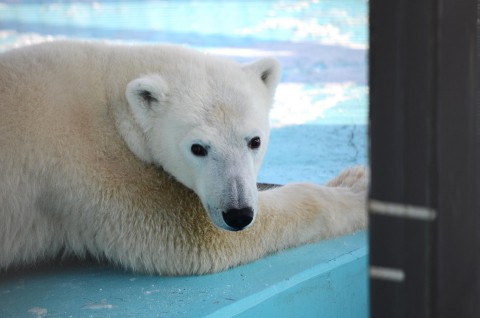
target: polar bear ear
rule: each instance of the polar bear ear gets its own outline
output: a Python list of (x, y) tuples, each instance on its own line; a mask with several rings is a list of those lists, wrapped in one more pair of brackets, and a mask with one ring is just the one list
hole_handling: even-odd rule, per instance
[(278, 84), (280, 80), (281, 74), (281, 67), (280, 63), (276, 60), (272, 58), (264, 58), (257, 61), (243, 66), (243, 69), (252, 72), (258, 76), (266, 86), (271, 95), (273, 95)]
[(157, 75), (147, 75), (134, 80), (129, 83), (126, 88), (125, 95), (135, 117), (142, 122), (147, 119), (152, 111), (157, 110), (166, 99), (166, 97), (168, 90), (168, 86), (161, 76)]

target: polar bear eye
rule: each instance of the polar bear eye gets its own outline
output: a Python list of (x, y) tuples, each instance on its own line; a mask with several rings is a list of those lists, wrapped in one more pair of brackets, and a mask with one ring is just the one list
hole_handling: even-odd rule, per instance
[(191, 152), (196, 156), (202, 157), (207, 155), (208, 153), (207, 149), (201, 145), (199, 144), (193, 144), (191, 147)]
[(248, 143), (248, 147), (251, 149), (258, 149), (261, 145), (261, 141), (260, 137), (255, 137), (251, 139)]

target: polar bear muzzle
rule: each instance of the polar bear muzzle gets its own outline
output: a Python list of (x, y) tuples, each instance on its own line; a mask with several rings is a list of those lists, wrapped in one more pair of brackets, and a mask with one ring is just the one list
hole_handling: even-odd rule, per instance
[(222, 213), (223, 218), (225, 222), (230, 228), (231, 230), (235, 231), (239, 231), (244, 229), (251, 224), (254, 218), (254, 213), (253, 208), (247, 207), (240, 209), (230, 209), (227, 211)]

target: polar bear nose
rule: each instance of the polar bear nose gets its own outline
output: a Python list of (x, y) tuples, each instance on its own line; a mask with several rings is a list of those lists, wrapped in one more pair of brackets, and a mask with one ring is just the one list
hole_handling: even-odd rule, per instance
[(252, 208), (248, 207), (247, 208), (237, 209), (230, 209), (223, 213), (223, 218), (227, 225), (234, 231), (239, 231), (243, 229), (249, 225), (253, 220), (254, 212)]

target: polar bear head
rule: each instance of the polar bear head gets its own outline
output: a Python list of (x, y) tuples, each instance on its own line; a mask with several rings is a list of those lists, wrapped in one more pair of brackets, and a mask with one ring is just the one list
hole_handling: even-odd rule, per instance
[(141, 160), (159, 165), (179, 181), (194, 191), (199, 197), (210, 218), (217, 227), (234, 231), (244, 229), (254, 221), (257, 205), (257, 195), (256, 178), (268, 144), (269, 136), (269, 125), (268, 116), (276, 87), (280, 78), (281, 69), (279, 64), (275, 59), (265, 58), (253, 63), (241, 66), (236, 63), (212, 57), (204, 56), (202, 58), (185, 60), (176, 67), (165, 68), (157, 73), (141, 76), (131, 81), (127, 86), (125, 92), (129, 108), (135, 123), (128, 129), (124, 128), (121, 132), (130, 148)]

